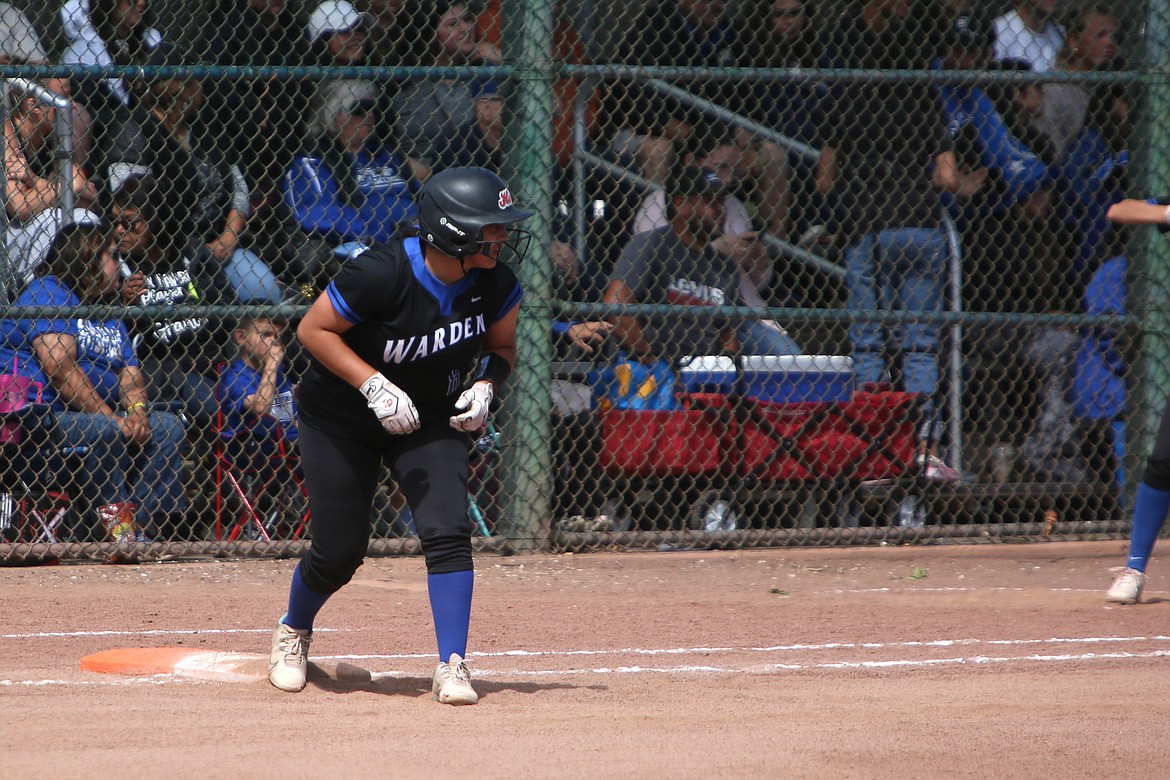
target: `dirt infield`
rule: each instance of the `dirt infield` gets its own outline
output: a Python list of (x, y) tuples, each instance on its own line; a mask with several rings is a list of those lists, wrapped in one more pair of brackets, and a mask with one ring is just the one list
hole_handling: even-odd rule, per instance
[(300, 695), (283, 694), (263, 683), (205, 682), (169, 675), (122, 677), (80, 671), (81, 657), (112, 648), (175, 647), (266, 654), (272, 624), (282, 610), (292, 561), (190, 561), (131, 566), (68, 565), (0, 570), (5, 617), (0, 651), (0, 776), (16, 778), (427, 778), (661, 778), (1170, 777), (1166, 725), (1170, 720), (1170, 590), (1156, 560), (1144, 605), (1108, 607), (1101, 597), (1126, 546), (1116, 541), (1047, 544), (479, 557), (470, 665), (482, 700), (475, 708), (448, 708), (430, 701), (429, 680), (435, 658), (421, 559), (373, 558), (320, 615), (312, 656), (367, 669), (371, 682), (341, 682), (317, 676)]

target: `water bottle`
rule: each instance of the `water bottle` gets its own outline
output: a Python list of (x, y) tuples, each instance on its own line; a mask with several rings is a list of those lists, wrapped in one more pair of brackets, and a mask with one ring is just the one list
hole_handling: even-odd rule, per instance
[(925, 525), (926, 513), (926, 508), (925, 504), (919, 497), (912, 495), (907, 495), (900, 501), (898, 510), (899, 522), (900, 527), (922, 527)]
[(1015, 447), (1010, 443), (1001, 441), (994, 444), (991, 449), (991, 458), (992, 474), (994, 481), (1001, 484), (1010, 482), (1013, 476), (1017, 455)]
[(704, 517), (703, 527), (706, 532), (713, 532), (722, 530), (729, 531), (735, 530), (736, 524), (736, 515), (727, 502), (721, 499), (717, 499), (709, 507)]

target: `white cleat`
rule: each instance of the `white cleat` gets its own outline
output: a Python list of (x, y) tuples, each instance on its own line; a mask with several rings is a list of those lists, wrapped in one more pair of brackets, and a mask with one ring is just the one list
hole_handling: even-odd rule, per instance
[(473, 705), (477, 703), (479, 698), (472, 686), (469, 670), (463, 658), (457, 654), (452, 654), (448, 663), (439, 663), (434, 673), (432, 691), (434, 699), (442, 703), (454, 705)]
[(1107, 592), (1106, 597), (1107, 602), (1130, 605), (1139, 603), (1146, 576), (1145, 573), (1132, 568), (1126, 567), (1117, 577)]
[(308, 651), (312, 635), (311, 630), (301, 630), (292, 628), (279, 621), (274, 631), (269, 662), (268, 679), (274, 687), (287, 692), (299, 692), (305, 687), (307, 679)]

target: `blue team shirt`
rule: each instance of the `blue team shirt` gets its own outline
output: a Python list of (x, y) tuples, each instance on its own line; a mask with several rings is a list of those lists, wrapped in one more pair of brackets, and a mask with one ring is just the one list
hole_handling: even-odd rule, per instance
[(403, 164), (390, 150), (374, 149), (345, 155), (345, 159), (351, 166), (361, 197), (356, 205), (347, 204), (341, 198), (338, 180), (318, 156), (302, 155), (297, 157), (285, 177), (284, 190), (285, 198), (297, 222), (306, 232), (318, 236), (335, 245), (351, 241), (390, 241), (398, 224), (414, 218), (416, 213), (411, 183), (403, 173)]
[(261, 380), (261, 373), (247, 365), (241, 358), (236, 358), (223, 370), (219, 382), (219, 402), (224, 418), (224, 424), (220, 434), (227, 438), (234, 437), (242, 433), (252, 434), (264, 443), (273, 445), (268, 449), (274, 449), (276, 441), (281, 437), (290, 442), (297, 439), (296, 410), (292, 385), (282, 371), (278, 370), (276, 386), (277, 390), (271, 413), (267, 415), (257, 415), (245, 409), (244, 402), (248, 397), (257, 393)]
[[(77, 346), (77, 364), (102, 399), (111, 406), (117, 406), (120, 399), (119, 376), (122, 369), (139, 364), (135, 354), (131, 337), (124, 323), (119, 319), (91, 320), (76, 318), (25, 320), (0, 320), (0, 366), (11, 367), (15, 358), (18, 362), (18, 373), (44, 385), (44, 401), (56, 411), (65, 411), (69, 407), (58, 395), (36, 359), (33, 344), (34, 339), (45, 334), (56, 333), (74, 336)], [(14, 305), (79, 306), (81, 301), (75, 293), (52, 276), (34, 278), (14, 301)]]

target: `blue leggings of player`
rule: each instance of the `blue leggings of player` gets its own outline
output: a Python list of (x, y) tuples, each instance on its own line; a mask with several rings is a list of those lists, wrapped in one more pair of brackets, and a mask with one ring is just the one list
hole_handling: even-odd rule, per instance
[(371, 531), (371, 510), (383, 457), (409, 505), (415, 520), (429, 575), (472, 570), (471, 531), (466, 509), (470, 440), (466, 433), (452, 429), (445, 417), (425, 423), (410, 435), (367, 434), (361, 439), (324, 433), (302, 418), (300, 425), (301, 460), (310, 501), (312, 543), (299, 569), (307, 587), (319, 593), (330, 594), (348, 583), (366, 555)]

